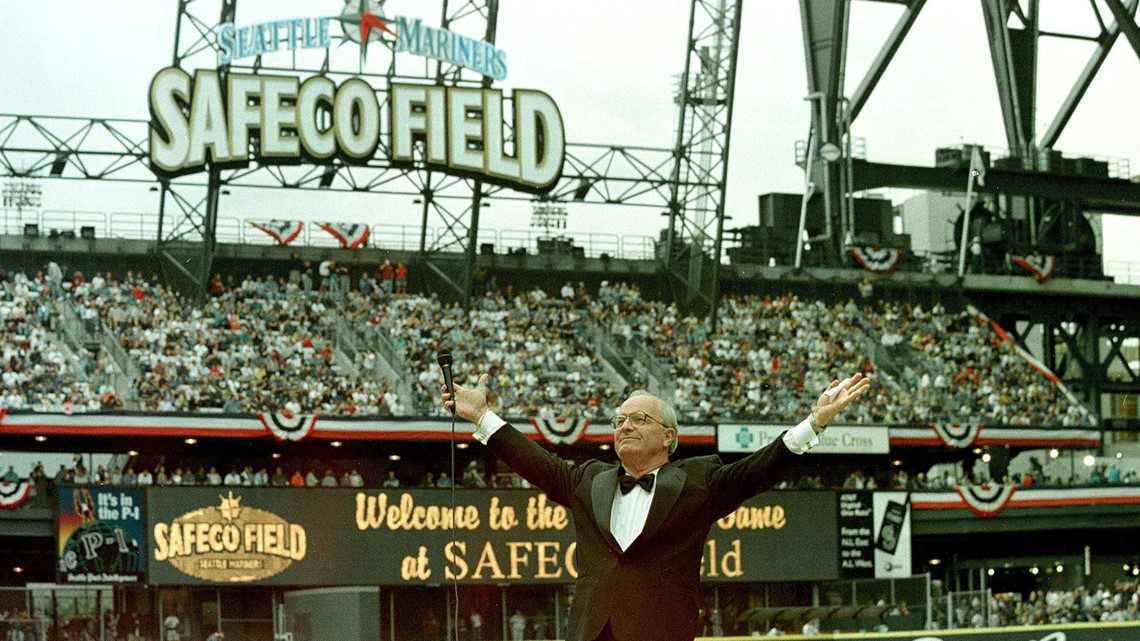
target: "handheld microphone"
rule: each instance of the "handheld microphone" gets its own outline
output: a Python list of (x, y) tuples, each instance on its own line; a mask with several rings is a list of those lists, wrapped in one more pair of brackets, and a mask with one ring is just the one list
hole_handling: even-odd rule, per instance
[(437, 354), (437, 362), (442, 372), (447, 390), (450, 397), (453, 402), (453, 405), (451, 410), (454, 415), (455, 411), (455, 396), (452, 371), (452, 367), (453, 361), (451, 353), (447, 350), (440, 350)]

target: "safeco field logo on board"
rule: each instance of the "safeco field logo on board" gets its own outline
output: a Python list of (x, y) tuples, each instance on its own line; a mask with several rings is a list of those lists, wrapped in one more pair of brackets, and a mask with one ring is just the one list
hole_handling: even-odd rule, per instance
[[(368, 164), (380, 146), (384, 118), (388, 123), (387, 158), (394, 166), (410, 166), (414, 159), (449, 173), (476, 178), (534, 193), (547, 193), (561, 177), (565, 152), (564, 124), (557, 106), (546, 92), (519, 89), (514, 92), (511, 112), (505, 115), (502, 91), (417, 84), (391, 85), (387, 113), (383, 113), (376, 89), (360, 78), (350, 78), (339, 84), (324, 76), (305, 78), (264, 74), (222, 73), (217, 70), (196, 70), (193, 75), (176, 66), (161, 70), (151, 81), (149, 102), (152, 119), (148, 152), (152, 169), (159, 176), (172, 177), (202, 171), (208, 164), (222, 168), (246, 167), (252, 160), (262, 164), (331, 163)], [(304, 49), (326, 49), (351, 43), (359, 46), (362, 64), (374, 42), (391, 50), (443, 61), (500, 81), (507, 76), (507, 53), (490, 43), (423, 23), (423, 19), (384, 15), (383, 3), (372, 0), (347, 0), (341, 13), (334, 17), (285, 18), (247, 25), (224, 23), (215, 30), (218, 68), (242, 59)], [(504, 125), (513, 125), (514, 145), (507, 144)], [(422, 144), (421, 157), (413, 158), (413, 145)], [(341, 34), (333, 34), (333, 22), (339, 23)]]
[(203, 580), (220, 583), (245, 583), (273, 576), (306, 557), (307, 533), (301, 525), (289, 523), (272, 512), (240, 505), (242, 499), (231, 492), (226, 496), (220, 496), (220, 505), (191, 511), (167, 523), (157, 523), (153, 529), (155, 562), (169, 562), (184, 573)]

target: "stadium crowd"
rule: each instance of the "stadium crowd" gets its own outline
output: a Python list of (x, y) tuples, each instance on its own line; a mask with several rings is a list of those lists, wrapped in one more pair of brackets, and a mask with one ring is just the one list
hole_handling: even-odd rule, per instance
[(8, 273), (0, 268), (0, 383), (0, 407), (16, 409), (33, 408), (63, 408), (70, 403), (75, 410), (100, 410), (114, 405), (110, 397), (101, 398), (108, 389), (91, 378), (101, 365), (92, 359), (85, 360), (64, 350), (58, 336), (53, 331), (59, 318), (52, 289), (43, 271), (30, 278), (23, 272)]
[(352, 374), (336, 364), (333, 348), (335, 312), (328, 307), (334, 303), (319, 297), (305, 297), (298, 282), (281, 282), (272, 277), (247, 277), (239, 284), (235, 282), (201, 308), (154, 280), (129, 272), (121, 282), (106, 274), (71, 288), (72, 303), (83, 318), (90, 318), (93, 311), (143, 371), (130, 390), (146, 409), (161, 411), (190, 411), (209, 408), (228, 412), (287, 411), (303, 413), (390, 415), (395, 400), (386, 380)]
[[(1093, 588), (1077, 588), (1073, 590), (1034, 590), (1025, 595), (1018, 593), (995, 593), (989, 603), (989, 608), (984, 608), (980, 598), (960, 599), (951, 611), (951, 626), (959, 628), (1005, 627), (1015, 625), (1039, 625), (1087, 622), (1112, 622), (1140, 620), (1140, 584), (1134, 581), (1120, 581), (1110, 587), (1100, 584)], [(945, 613), (940, 612), (935, 621), (948, 622)]]
[[(294, 269), (286, 279), (267, 276), (211, 281), (212, 298), (201, 308), (156, 279), (129, 272), (120, 279), (101, 273), (88, 280), (77, 271), (57, 287), (43, 272), (30, 278), (22, 272), (0, 274), (0, 315), (4, 319), (1, 404), (11, 408), (86, 411), (118, 407), (120, 394), (151, 411), (281, 411), (330, 415), (443, 415), (435, 396), (435, 352), (445, 344), (455, 353), (458, 378), (477, 364), (490, 370), (504, 415), (555, 418), (571, 416), (602, 417), (645, 378), (621, 379), (597, 353), (593, 327), (648, 351), (666, 373), (673, 400), (684, 420), (790, 420), (800, 414), (830, 377), (861, 370), (879, 381), (872, 395), (847, 418), (856, 423), (916, 424), (970, 422), (1014, 425), (1089, 424), (1092, 416), (972, 314), (896, 301), (828, 303), (794, 296), (729, 296), (723, 299), (718, 324), (680, 314), (675, 304), (644, 299), (635, 285), (603, 283), (595, 295), (567, 283), (553, 295), (536, 286), (526, 293), (498, 287), (493, 278), (469, 311), (430, 296), (406, 292), (406, 267), (402, 286), (381, 269), (378, 280), (365, 273), (353, 288), (345, 269), (325, 264)], [(58, 347), (56, 299), (66, 300), (91, 334), (110, 331), (142, 373), (127, 390), (114, 390), (108, 354), (65, 356)], [(397, 383), (375, 373), (377, 355), (368, 341), (388, 341), (403, 362), (391, 363), (409, 379), (413, 398), (399, 398)], [(354, 360), (337, 351), (337, 332), (340, 319), (364, 338), (366, 350)], [(905, 349), (902, 367), (876, 345)]]

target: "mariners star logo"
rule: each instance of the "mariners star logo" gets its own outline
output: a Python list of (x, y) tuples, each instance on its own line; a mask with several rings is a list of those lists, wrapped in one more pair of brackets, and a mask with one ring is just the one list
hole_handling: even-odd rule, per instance
[(385, 0), (345, 0), (345, 6), (339, 16), (345, 39), (360, 44), (362, 60), (366, 60), (368, 44), (373, 41), (387, 43), (380, 33), (385, 32), (394, 38), (398, 36), (384, 21), (383, 5)]
[(242, 509), (240, 505), (241, 497), (239, 496), (235, 497), (232, 491), (230, 491), (228, 497), (219, 495), (221, 502), (219, 510), (223, 518), (228, 521), (232, 521), (238, 518)]

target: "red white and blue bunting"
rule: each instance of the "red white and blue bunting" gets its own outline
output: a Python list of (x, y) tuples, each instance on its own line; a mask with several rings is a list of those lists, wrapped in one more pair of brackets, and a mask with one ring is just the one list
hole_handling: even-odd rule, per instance
[(274, 219), (272, 220), (250, 220), (249, 224), (255, 228), (265, 233), (271, 237), (277, 242), (278, 246), (288, 246), (300, 235), (303, 229), (303, 223), (298, 221), (283, 221)]
[(1057, 261), (1055, 256), (1043, 256), (1035, 254), (1034, 255), (1024, 256), (1010, 255), (1012, 261), (1031, 273), (1039, 284), (1043, 284), (1052, 278), (1055, 271)]
[(545, 440), (555, 445), (571, 445), (579, 441), (590, 423), (589, 419), (582, 418), (560, 419), (548, 419), (535, 417), (530, 419), (531, 424), (536, 428)]
[(364, 224), (340, 223), (317, 223), (317, 225), (338, 240), (342, 247), (356, 249), (364, 246), (370, 235), (370, 228)]
[(314, 415), (295, 415), (285, 410), (273, 413), (258, 413), (257, 417), (275, 439), (283, 442), (287, 441), (296, 442), (304, 439), (311, 433), (317, 422), (318, 417)]
[(911, 504), (914, 510), (945, 510), (966, 509), (983, 518), (993, 518), (1008, 509), (1051, 507), (1073, 507), (1107, 505), (1140, 505), (1140, 486), (1109, 486), (1093, 487), (1037, 488), (1030, 486), (1010, 486), (995, 485), (983, 487), (958, 487), (953, 490), (915, 492), (911, 494)]
[(851, 246), (849, 251), (853, 258), (863, 269), (876, 273), (890, 273), (897, 267), (902, 256), (902, 251), (898, 249), (888, 249), (884, 248)]
[[(0, 408), (0, 435), (65, 435), (78, 437), (227, 438), (255, 439), (264, 438), (294, 441), (311, 439), (328, 440), (449, 441), (452, 435), (451, 422), (446, 418), (333, 417), (310, 415), (286, 415), (282, 413), (238, 414), (114, 412), (78, 412), (72, 415), (12, 410), (4, 414)], [(511, 422), (522, 434), (535, 441), (562, 444), (567, 442), (612, 443), (613, 431), (608, 423), (581, 418), (547, 419), (511, 417)], [(714, 424), (682, 425), (679, 430), (679, 444), (715, 446), (717, 429)], [(457, 431), (454, 437), (461, 441), (474, 441), (470, 431)], [(542, 421), (547, 434), (537, 425)]]
[(1100, 445), (1100, 433), (1097, 429), (1079, 428), (1053, 428), (1011, 427), (947, 424), (932, 424), (926, 427), (903, 426), (890, 428), (890, 447), (944, 447), (958, 449), (991, 445), (1007, 445), (1015, 447), (1071, 447), (1094, 448)]
[(31, 482), (27, 479), (14, 482), (0, 482), (0, 509), (9, 509), (17, 507), (26, 501), (30, 494), (31, 486)]
[(935, 423), (930, 425), (931, 429), (937, 434), (939, 438), (946, 447), (962, 449), (972, 446), (982, 428), (982, 425), (967, 425), (944, 423)]

